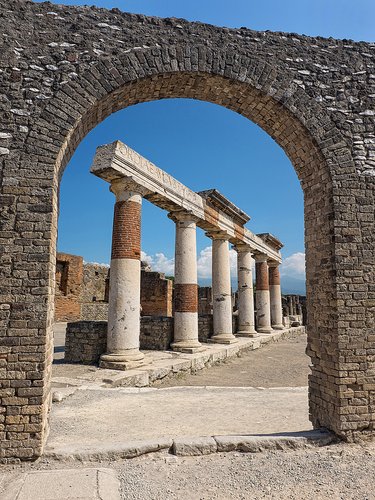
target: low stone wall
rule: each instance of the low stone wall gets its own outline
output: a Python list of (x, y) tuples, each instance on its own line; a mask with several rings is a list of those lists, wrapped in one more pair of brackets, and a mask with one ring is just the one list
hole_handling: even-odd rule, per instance
[(66, 362), (88, 364), (94, 364), (98, 363), (101, 354), (105, 352), (106, 348), (107, 332), (107, 321), (81, 321), (77, 322), (67, 323), (65, 347), (65, 356), (64, 358)]
[(140, 341), (140, 348), (144, 350), (168, 350), (173, 339), (174, 317), (158, 316), (141, 316)]
[[(107, 321), (79, 321), (67, 323), (65, 353), (65, 361), (73, 363), (94, 364), (98, 363), (101, 354), (105, 352), (106, 348), (107, 326)], [(174, 318), (163, 316), (141, 316), (140, 347), (143, 350), (156, 350), (163, 351), (168, 350), (173, 339)], [(199, 341), (206, 343), (213, 333), (213, 315), (199, 315)], [(236, 331), (237, 320), (237, 316), (233, 315), (233, 331)]]

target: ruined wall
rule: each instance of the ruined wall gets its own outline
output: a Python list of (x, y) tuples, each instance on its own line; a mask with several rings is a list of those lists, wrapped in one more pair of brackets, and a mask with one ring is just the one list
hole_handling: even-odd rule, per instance
[[(108, 316), (109, 274), (109, 266), (95, 263), (83, 263), (82, 257), (62, 253), (58, 253), (56, 263), (55, 321), (106, 321)], [(172, 316), (173, 281), (166, 279), (163, 273), (153, 272), (144, 265), (141, 271), (141, 298), (142, 316)]]
[(198, 313), (204, 315), (208, 314), (212, 314), (212, 287), (205, 286), (207, 287), (199, 287), (198, 290)]
[(109, 266), (93, 263), (85, 263), (84, 265), (82, 293), (80, 299), (82, 303), (99, 302), (108, 302), (109, 280)]
[[(312, 369), (309, 379), (309, 412), (314, 427), (326, 427), (348, 441), (375, 434), (375, 363), (374, 359), (375, 287), (375, 49), (372, 43), (308, 37), (290, 33), (257, 32), (245, 28), (231, 29), (173, 19), (161, 19), (90, 7), (63, 6), (19, 0), (0, 0), (0, 29), (3, 45), (0, 55), (0, 135), (0, 314), (1, 406), (0, 460), (4, 462), (40, 456), (48, 431), (51, 365), (53, 346), (53, 314), (59, 185), (64, 169), (78, 145), (90, 131), (112, 113), (137, 103), (167, 98), (189, 98), (212, 102), (238, 113), (259, 125), (277, 142), (291, 160), (304, 192), (304, 203), (308, 316), (307, 322), (308, 348)], [(16, 413), (25, 417), (15, 429), (11, 421)], [(247, 166), (237, 166), (239, 177)]]
[[(77, 322), (68, 323), (66, 333), (65, 360), (67, 362), (90, 364), (97, 364), (101, 355), (106, 351), (107, 327), (107, 321), (79, 321)], [(164, 351), (170, 349), (170, 345), (173, 340), (174, 317), (150, 316), (141, 316), (140, 335), (140, 349), (145, 350), (155, 350)], [(199, 315), (198, 319), (199, 337), (200, 342), (206, 343), (213, 333), (213, 315)], [(233, 331), (236, 331), (237, 325), (237, 316), (233, 315)]]
[(78, 321), (81, 317), (80, 298), (82, 293), (83, 269), (83, 261), (82, 257), (58, 252), (56, 262), (56, 276), (55, 299), (55, 317), (60, 321)]
[(165, 278), (165, 274), (161, 273), (148, 271), (141, 271), (141, 312), (142, 316), (172, 316), (172, 303), (173, 281)]

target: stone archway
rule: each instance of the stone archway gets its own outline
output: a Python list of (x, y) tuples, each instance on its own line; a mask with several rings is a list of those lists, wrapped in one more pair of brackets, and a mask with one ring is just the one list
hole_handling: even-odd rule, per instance
[[(6, 28), (10, 49), (5, 55), (3, 89), (4, 146), (1, 150), (2, 223), (1, 228), (5, 251), (2, 256), (3, 285), (1, 291), (1, 345), (4, 377), (1, 397), (4, 419), (2, 459), (33, 458), (41, 453), (46, 435), (52, 348), (53, 299), (59, 182), (65, 166), (82, 138), (101, 121), (115, 111), (140, 102), (173, 97), (184, 97), (210, 101), (242, 114), (259, 125), (276, 140), (290, 158), (300, 180), (305, 200), (305, 230), (309, 319), (308, 327), (308, 350), (313, 366), (310, 381), (310, 417), (315, 427), (327, 427), (346, 440), (374, 432), (374, 351), (374, 185), (372, 152), (374, 105), (367, 98), (371, 85), (369, 76), (375, 58), (367, 45), (273, 33), (258, 33), (247, 30), (230, 30), (198, 24), (123, 14), (116, 10), (60, 7), (48, 5), (15, 0), (10, 8), (0, 7), (11, 28)], [(33, 44), (17, 51), (16, 38), (32, 27)]]

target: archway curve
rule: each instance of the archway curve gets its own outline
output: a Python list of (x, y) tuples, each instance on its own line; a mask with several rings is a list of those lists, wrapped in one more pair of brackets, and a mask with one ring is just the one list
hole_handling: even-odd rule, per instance
[[(336, 152), (337, 130), (330, 114), (292, 81), (292, 77), (283, 71), (279, 71), (262, 60), (229, 51), (213, 51), (201, 46), (185, 46), (186, 55), (183, 66), (169, 55), (174, 51), (155, 48), (130, 52), (120, 58), (103, 59), (73, 81), (65, 84), (45, 108), (26, 141), (32, 149), (40, 143), (39, 130), (48, 132), (47, 138), (52, 145), (54, 161), (42, 165), (53, 180), (53, 197), (51, 208), (51, 237), (49, 269), (49, 283), (54, 283), (58, 195), (59, 182), (64, 169), (78, 144), (87, 133), (110, 114), (131, 105), (152, 100), (176, 97), (194, 98), (219, 104), (243, 115), (263, 128), (282, 148), (291, 160), (301, 183), (305, 200), (305, 234), (307, 261), (308, 327), (308, 352), (312, 358), (313, 368), (310, 378), (310, 417), (315, 427), (324, 426), (346, 437), (346, 432), (342, 431), (338, 408), (340, 404), (339, 388), (336, 397), (332, 397), (332, 387), (327, 379), (338, 364), (337, 333), (337, 311), (327, 305), (337, 302), (335, 227), (333, 222), (335, 209), (335, 178), (340, 176), (340, 157), (344, 154), (351, 159), (351, 152), (342, 137)], [(50, 294), (47, 318), (47, 324), (51, 323), (54, 296)], [(354, 176), (355, 171), (351, 161), (347, 161), (347, 172)], [(322, 315), (322, 303), (327, 304)], [(203, 50), (205, 63), (201, 63)]]

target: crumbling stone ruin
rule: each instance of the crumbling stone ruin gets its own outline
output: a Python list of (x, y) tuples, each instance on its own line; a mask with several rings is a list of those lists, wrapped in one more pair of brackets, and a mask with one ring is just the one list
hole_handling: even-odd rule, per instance
[(369, 43), (309, 37), (292, 34), (221, 28), (174, 19), (162, 19), (95, 8), (35, 4), (26, 0), (0, 0), (0, 26), (4, 44), (1, 53), (0, 218), (0, 280), (1, 443), (0, 460), (4, 462), (37, 457), (41, 454), (48, 431), (48, 419), (53, 338), (54, 299), (59, 185), (64, 169), (82, 138), (111, 113), (136, 103), (165, 98), (192, 98), (213, 102), (239, 113), (261, 126), (283, 149), (290, 159), (300, 180), (304, 194), (307, 288), (307, 317), (308, 350), (312, 365), (309, 386), (310, 418), (315, 428), (326, 427), (347, 441), (374, 435), (375, 414), (374, 335), (375, 311), (375, 237), (374, 222), (375, 166), (374, 45)]
[[(55, 321), (77, 321), (81, 320), (92, 321), (106, 321), (108, 316), (109, 282), (109, 266), (93, 263), (84, 263), (82, 257), (63, 253), (57, 253), (56, 270), (55, 317)], [(148, 265), (142, 262), (141, 273), (141, 314), (155, 316), (172, 316), (172, 294), (173, 284), (171, 280), (165, 278), (164, 273), (152, 272)]]

